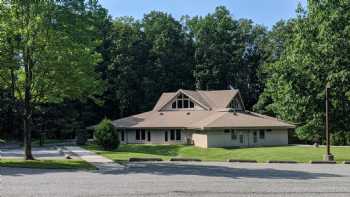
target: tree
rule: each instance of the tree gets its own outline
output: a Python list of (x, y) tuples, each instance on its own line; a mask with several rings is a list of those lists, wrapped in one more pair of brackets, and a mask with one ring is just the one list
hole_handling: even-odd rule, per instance
[(264, 27), (256, 25), (250, 20), (235, 20), (231, 15), (228, 9), (222, 6), (216, 8), (215, 12), (204, 17), (195, 17), (187, 21), (188, 26), (195, 42), (195, 57), (194, 75), (196, 82), (196, 88), (205, 90), (214, 89), (226, 89), (231, 85), (241, 90), (243, 98), (246, 102), (248, 110), (255, 103), (262, 89), (262, 84), (259, 78), (258, 71), (267, 56), (263, 45), (267, 42), (267, 31)]
[(17, 97), (23, 104), (24, 138), (25, 159), (33, 159), (31, 148), (32, 115), (36, 105), (40, 103), (58, 103), (68, 99), (81, 99), (99, 93), (101, 89), (101, 82), (94, 69), (94, 65), (99, 61), (100, 55), (94, 51), (99, 41), (96, 35), (94, 12), (102, 8), (94, 1), (85, 2), (81, 0), (67, 1), (56, 1), (52, 0), (31, 2), (27, 1), (15, 1), (5, 0), (1, 2), (1, 24), (6, 27), (5, 32), (11, 31), (16, 43), (15, 54), (11, 58), (16, 61), (14, 64), (19, 66), (15, 73), (17, 81), (16, 82)]
[(297, 133), (300, 138), (312, 141), (318, 140), (324, 136), (324, 119), (325, 115), (324, 106), (325, 98), (324, 89), (327, 82), (332, 83), (330, 104), (331, 112), (331, 129), (335, 136), (343, 138), (342, 143), (346, 142), (345, 136), (350, 130), (349, 124), (346, 123), (350, 121), (350, 60), (349, 56), (350, 48), (350, 13), (348, 9), (350, 5), (350, 1), (314, 0), (310, 0), (306, 12), (300, 6), (298, 9), (298, 17), (293, 25), (293, 33), (279, 59), (266, 67), (266, 72), (270, 72), (271, 74), (267, 81), (265, 92), (271, 97), (272, 102), (265, 107), (270, 109), (276, 114), (283, 119), (298, 123)]
[(141, 27), (145, 34), (146, 40), (150, 45), (147, 67), (144, 71), (145, 75), (144, 81), (145, 97), (148, 109), (152, 108), (158, 98), (162, 92), (175, 91), (181, 88), (188, 89), (193, 88), (193, 83), (194, 81), (192, 73), (193, 67), (193, 46), (192, 41), (183, 30), (181, 23), (173, 18), (171, 15), (161, 12), (153, 11), (145, 15), (141, 23)]
[[(282, 20), (278, 22), (273, 26), (272, 30), (267, 33), (268, 41), (266, 44), (265, 50), (269, 56), (259, 69), (260, 79), (262, 84), (264, 85), (263, 90), (265, 87), (266, 81), (267, 79), (272, 78), (273, 70), (272, 72), (268, 69), (270, 64), (274, 63), (279, 60), (279, 59), (285, 51), (286, 47), (293, 41), (293, 35), (294, 27), (296, 20), (294, 19), (290, 19), (287, 21)], [(270, 105), (273, 101), (270, 95), (269, 89), (267, 89), (261, 91), (261, 93), (257, 102), (254, 106), (254, 111), (269, 115), (274, 116), (276, 115), (271, 108)]]
[(130, 18), (124, 17), (126, 18), (119, 18), (113, 21), (113, 25), (111, 29), (109, 41), (110, 45), (107, 52), (111, 58), (106, 73), (107, 88), (103, 98), (106, 102), (106, 108), (111, 110), (107, 112), (108, 117), (114, 117), (112, 118), (122, 117), (131, 113), (136, 113), (141, 111), (144, 100), (144, 89), (143, 82), (144, 78), (147, 78), (147, 74), (146, 70), (148, 65), (148, 57), (150, 46), (146, 41), (144, 33), (141, 31), (139, 23)]

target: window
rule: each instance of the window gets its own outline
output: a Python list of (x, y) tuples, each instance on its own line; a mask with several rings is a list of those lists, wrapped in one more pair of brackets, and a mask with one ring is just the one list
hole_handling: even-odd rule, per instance
[(244, 142), (244, 136), (242, 135), (240, 135), (239, 138), (241, 144), (245, 143)]
[(181, 140), (181, 131), (182, 130), (178, 129), (176, 131), (176, 140)]
[(141, 140), (145, 140), (146, 138), (145, 129), (141, 129)]
[(170, 140), (175, 140), (175, 130), (170, 130)]
[(140, 130), (138, 128), (136, 131), (136, 140), (140, 140)]
[(190, 108), (194, 108), (194, 104), (191, 100), (190, 103)]
[(125, 131), (124, 130), (120, 132), (121, 136), (121, 141), (124, 141), (125, 139)]
[(242, 107), (240, 102), (236, 97), (233, 101), (232, 99), (232, 102), (231, 102), (229, 107), (232, 109), (239, 111), (242, 111)]
[(235, 130), (231, 130), (231, 138), (232, 140), (236, 140), (237, 138), (237, 136)]
[(179, 94), (176, 98), (177, 98), (172, 104), (172, 109), (183, 109), (194, 108), (194, 104), (190, 99), (189, 97), (183, 94)]
[(183, 103), (184, 103), (183, 107), (185, 108), (189, 108), (189, 100), (184, 100)]
[(265, 139), (265, 130), (259, 130), (259, 138), (261, 139)]
[(165, 140), (167, 143), (168, 139), (168, 131), (165, 131)]
[(224, 132), (225, 133), (229, 133), (231, 131), (229, 129), (225, 129)]
[(183, 107), (182, 103), (183, 104), (182, 100), (178, 100), (177, 103), (177, 108), (179, 108), (179, 109), (183, 108)]
[(148, 130), (147, 135), (147, 141), (151, 141), (151, 131)]
[(253, 142), (256, 143), (257, 143), (257, 131), (254, 131), (253, 134)]

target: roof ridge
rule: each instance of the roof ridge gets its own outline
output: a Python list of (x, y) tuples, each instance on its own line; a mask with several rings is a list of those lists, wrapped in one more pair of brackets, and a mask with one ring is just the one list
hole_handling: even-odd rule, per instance
[(204, 101), (205, 99), (209, 106), (210, 105), (212, 109), (214, 107), (213, 102), (209, 97), (204, 94), (203, 94), (201, 90), (196, 91), (199, 93), (202, 98), (204, 98)]
[[(207, 125), (208, 125), (213, 122), (220, 118), (224, 115), (225, 115), (225, 112), (218, 112), (214, 113), (211, 115), (201, 120), (191, 124), (198, 124), (201, 125), (199, 126), (203, 128)], [(209, 122), (205, 123), (206, 120), (209, 120)], [(211, 120), (213, 117), (214, 115), (214, 119), (212, 120)], [(206, 124), (201, 124), (204, 123)]]

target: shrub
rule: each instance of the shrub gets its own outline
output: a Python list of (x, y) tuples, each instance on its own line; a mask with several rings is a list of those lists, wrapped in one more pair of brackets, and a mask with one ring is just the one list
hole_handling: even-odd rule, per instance
[(97, 126), (94, 133), (94, 137), (97, 145), (101, 146), (104, 150), (111, 150), (115, 149), (119, 147), (120, 143), (118, 132), (114, 127), (109, 119), (105, 119), (101, 121)]

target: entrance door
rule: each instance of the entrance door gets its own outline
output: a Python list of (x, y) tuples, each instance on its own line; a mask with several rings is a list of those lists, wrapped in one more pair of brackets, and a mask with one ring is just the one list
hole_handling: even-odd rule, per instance
[(250, 142), (249, 141), (249, 130), (243, 130), (239, 132), (238, 136), (238, 140), (239, 146), (249, 146)]
[(239, 135), (239, 142), (240, 146), (244, 146), (245, 144), (245, 137), (244, 133), (241, 132)]

